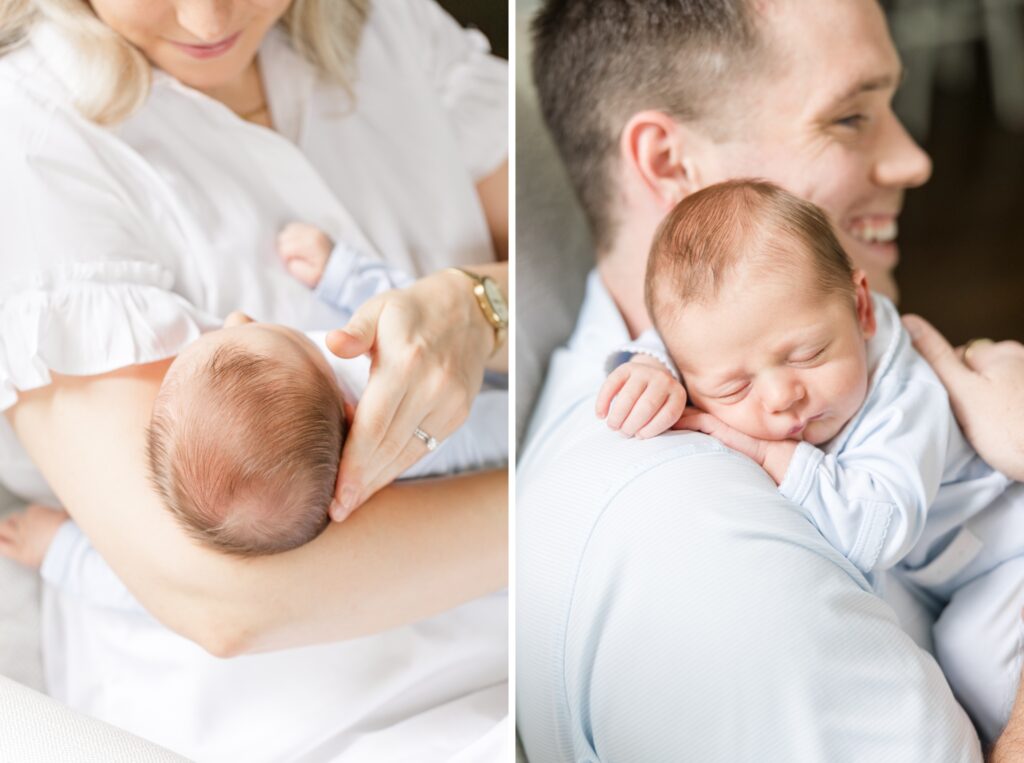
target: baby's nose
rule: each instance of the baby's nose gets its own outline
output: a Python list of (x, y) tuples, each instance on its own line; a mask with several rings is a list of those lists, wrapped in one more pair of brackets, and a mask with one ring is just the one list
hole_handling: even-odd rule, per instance
[(804, 398), (806, 393), (802, 385), (796, 379), (780, 378), (772, 381), (763, 394), (763, 399), (767, 410), (771, 413), (779, 413), (787, 411)]

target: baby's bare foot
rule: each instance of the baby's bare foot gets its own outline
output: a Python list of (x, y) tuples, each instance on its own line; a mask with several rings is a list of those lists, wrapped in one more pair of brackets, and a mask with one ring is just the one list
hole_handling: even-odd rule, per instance
[(287, 225), (279, 234), (277, 240), (278, 253), (289, 272), (298, 280), (313, 289), (319, 282), (334, 244), (323, 231), (309, 224), (293, 222)]
[(23, 511), (13, 513), (0, 520), (0, 554), (31, 568), (39, 568), (59, 528), (70, 516), (64, 511), (33, 504), (29, 506)]

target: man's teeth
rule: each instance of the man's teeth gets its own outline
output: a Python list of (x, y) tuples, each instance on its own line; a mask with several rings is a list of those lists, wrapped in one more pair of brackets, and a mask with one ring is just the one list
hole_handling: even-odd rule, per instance
[(853, 237), (863, 242), (870, 243), (874, 243), (878, 242), (885, 243), (891, 242), (895, 240), (898, 234), (898, 226), (895, 218), (888, 221), (876, 223), (864, 222), (855, 223), (851, 228), (850, 232)]

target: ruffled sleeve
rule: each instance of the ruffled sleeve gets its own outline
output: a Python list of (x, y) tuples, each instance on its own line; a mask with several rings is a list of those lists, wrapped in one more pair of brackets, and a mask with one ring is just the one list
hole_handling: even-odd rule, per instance
[(508, 156), (508, 67), (506, 62), (490, 54), (490, 46), (485, 36), (477, 30), (463, 28), (432, 0), (408, 0), (404, 2), (383, 2), (380, 6), (389, 6), (392, 13), (404, 15), (404, 19), (394, 21), (409, 34), (409, 44), (421, 48), (423, 62), (437, 91), (463, 154), (464, 162), (474, 179), (479, 180), (496, 170)]
[(174, 291), (174, 271), (148, 207), (154, 194), (131, 163), (134, 158), (114, 136), (38, 92), (39, 78), (19, 79), (10, 65), (0, 71), (0, 411), (16, 403), (18, 391), (48, 385), (52, 372), (73, 375), (90, 375), (170, 357), (214, 322)]

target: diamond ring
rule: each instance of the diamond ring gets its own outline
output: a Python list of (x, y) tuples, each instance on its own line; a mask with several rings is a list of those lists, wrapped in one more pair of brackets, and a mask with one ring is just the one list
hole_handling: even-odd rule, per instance
[(413, 435), (424, 443), (428, 451), (434, 451), (438, 445), (438, 441), (433, 437), (417, 426), (414, 430)]

